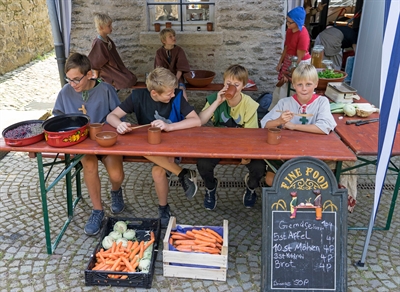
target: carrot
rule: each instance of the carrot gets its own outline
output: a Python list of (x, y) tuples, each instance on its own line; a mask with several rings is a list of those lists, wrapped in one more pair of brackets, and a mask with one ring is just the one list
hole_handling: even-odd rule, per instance
[(193, 229), (192, 231), (195, 235), (197, 234), (208, 237), (212, 238), (216, 238), (214, 236), (209, 233), (205, 232), (207, 231)]
[(216, 232), (213, 230), (209, 228), (206, 228), (206, 232), (208, 232), (216, 237), (218, 242), (221, 243), (223, 243), (223, 239), (222, 236), (221, 236)]
[(150, 234), (150, 240), (154, 240), (155, 242), (155, 235), (153, 231), (151, 231)]
[(175, 240), (175, 245), (192, 245), (196, 244), (195, 241), (196, 240)]
[(178, 246), (176, 246), (176, 248), (178, 251), (191, 252), (193, 251), (190, 245), (188, 248), (188, 246), (180, 245)]
[(197, 239), (208, 242), (216, 243), (218, 241), (214, 238), (211, 238), (203, 236), (199, 234), (196, 234), (196, 239)]
[(144, 250), (144, 241), (141, 241), (140, 244), (139, 258), (142, 259), (143, 258)]
[(119, 278), (121, 279), (127, 279), (128, 277), (128, 275), (124, 275)]
[(133, 264), (132, 265), (133, 268), (136, 272), (136, 268), (138, 267), (139, 264), (139, 261), (138, 261)]
[(187, 235), (193, 238), (195, 237), (195, 234), (193, 232), (189, 230), (189, 231), (186, 232), (186, 236)]
[(121, 249), (122, 245), (122, 241), (120, 241), (117, 246), (116, 248), (116, 252), (119, 252)]
[(117, 246), (116, 242), (113, 242), (111, 249), (111, 253), (115, 253), (116, 252), (116, 248)]
[(135, 241), (131, 247), (131, 250), (129, 251), (131, 251), (138, 247), (139, 246), (139, 242), (137, 241)]
[(155, 239), (152, 239), (145, 244), (143, 249), (145, 250), (150, 246), (152, 245), (150, 244), (153, 244)]
[(173, 235), (177, 237), (180, 236), (178, 237), (183, 237), (189, 239), (190, 239), (194, 236), (191, 236), (185, 233), (175, 232), (171, 232), (171, 235)]
[(181, 239), (183, 240), (188, 239), (192, 239), (192, 237), (185, 236), (178, 234), (172, 234), (170, 237), (174, 239)]
[(206, 246), (210, 247), (215, 248), (217, 247), (215, 243), (200, 241), (201, 240), (196, 240), (193, 242), (197, 245), (202, 246)]
[(173, 238), (170, 237), (169, 240), (169, 244), (173, 245)]
[(134, 242), (130, 240), (129, 239), (128, 244), (126, 248), (126, 251), (130, 251), (134, 243)]
[(139, 252), (141, 247), (140, 247), (139, 243), (138, 246), (130, 253), (129, 258), (131, 261), (135, 255)]
[(205, 252), (213, 254), (218, 254), (221, 252), (218, 249), (209, 247), (199, 246), (192, 246), (193, 250), (201, 252)]
[(129, 272), (136, 272), (136, 271), (131, 264), (126, 258), (122, 258), (122, 260), (125, 264), (128, 269)]
[(113, 271), (115, 271), (117, 267), (121, 261), (121, 258), (118, 258), (113, 265), (110, 270)]
[(109, 267), (108, 266), (106, 263), (101, 263), (97, 265), (92, 268), (92, 270), (101, 270), (105, 268), (105, 267)]

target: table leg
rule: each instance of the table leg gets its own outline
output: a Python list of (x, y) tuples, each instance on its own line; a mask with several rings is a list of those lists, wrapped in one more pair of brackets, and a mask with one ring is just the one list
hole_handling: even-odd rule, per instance
[[(84, 155), (75, 155), (73, 159), (71, 159), (69, 154), (65, 154), (65, 158), (64, 162), (65, 168), (50, 185), (46, 188), (46, 181), (44, 173), (44, 166), (51, 166), (51, 170), (53, 165), (58, 164), (58, 162), (44, 164), (41, 152), (37, 154), (37, 159), (40, 185), (42, 202), (42, 208), (45, 232), (47, 253), (52, 254), (60, 241), (73, 217), (73, 210), (81, 197), (80, 174), (82, 167), (77, 165)], [(49, 218), (48, 214), (47, 195), (48, 193), (64, 176), (66, 180), (67, 198), (66, 196), (67, 204), (67, 213), (68, 217), (56, 238), (53, 244), (51, 241), (51, 235)], [(72, 198), (72, 177), (76, 177), (77, 191), (77, 197), (73, 203)], [(71, 172), (74, 167), (75, 169), (74, 175)]]
[(388, 216), (385, 228), (384, 229), (389, 231), (392, 218), (393, 215), (396, 202), (400, 187), (400, 169), (398, 169), (396, 182), (393, 195), (392, 197), (391, 204), (389, 210)]
[(45, 231), (46, 245), (47, 253), (51, 255), (53, 251), (52, 248), (50, 233), (50, 229), (48, 213), (47, 198), (47, 191), (45, 183), (42, 154), (41, 153), (37, 153), (37, 161), (38, 167), (39, 179), (41, 194), (42, 204), (42, 208), (44, 224)]

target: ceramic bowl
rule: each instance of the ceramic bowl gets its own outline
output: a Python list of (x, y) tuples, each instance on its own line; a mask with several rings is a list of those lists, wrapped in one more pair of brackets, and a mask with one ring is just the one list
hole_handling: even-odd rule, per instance
[(118, 135), (116, 132), (108, 131), (103, 131), (96, 134), (96, 140), (99, 145), (103, 147), (108, 147), (112, 146), (116, 143)]
[(333, 82), (341, 82), (347, 77), (347, 73), (343, 71), (338, 70), (334, 70), (335, 73), (342, 73), (343, 75), (343, 77), (339, 78), (328, 78), (330, 79), (324, 78), (319, 78), (318, 85), (316, 89), (319, 90), (326, 90), (327, 86), (328, 83)]
[(205, 87), (210, 84), (213, 80), (215, 76), (215, 72), (206, 70), (192, 70), (183, 74), (186, 81), (190, 84), (195, 87)]

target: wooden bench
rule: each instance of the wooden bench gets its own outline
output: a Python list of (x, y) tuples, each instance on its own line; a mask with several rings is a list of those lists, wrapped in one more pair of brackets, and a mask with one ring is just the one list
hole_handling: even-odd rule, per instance
[[(149, 163), (153, 163), (145, 158), (146, 157), (140, 156), (124, 156), (123, 161), (124, 162), (128, 162)], [(221, 159), (219, 164), (226, 165), (239, 165), (241, 161), (241, 159), (228, 158), (225, 158)], [(55, 158), (64, 159), (64, 154), (62, 153), (42, 153), (42, 157), (44, 158), (48, 158), (55, 159)], [(196, 164), (197, 162), (197, 158), (193, 157), (182, 157), (182, 160), (180, 164)], [(28, 154), (30, 158), (36, 158), (36, 153), (32, 152), (29, 152)], [(73, 157), (73, 155), (70, 156)]]
[[(204, 87), (195, 87), (189, 84), (186, 84), (186, 90), (191, 91), (218, 91), (222, 89), (224, 85), (225, 84), (219, 83), (212, 83)], [(135, 89), (147, 88), (145, 82), (138, 82), (132, 87), (130, 88)], [(255, 85), (251, 87), (244, 88), (243, 91), (258, 91), (258, 89), (256, 85)]]

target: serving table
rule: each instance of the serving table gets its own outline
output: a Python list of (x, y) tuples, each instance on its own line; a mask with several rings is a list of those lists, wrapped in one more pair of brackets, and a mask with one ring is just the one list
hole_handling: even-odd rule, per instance
[[(356, 126), (355, 124), (347, 125), (345, 121), (349, 120), (360, 119), (359, 117), (345, 117), (341, 114), (334, 114), (334, 117), (337, 124), (335, 131), (340, 137), (344, 143), (350, 147), (357, 157), (357, 159), (360, 163), (352, 167), (351, 167), (342, 170), (340, 166), (341, 172), (336, 172), (337, 178), (344, 172), (364, 166), (369, 165), (376, 165), (378, 152), (378, 142), (379, 122), (377, 122)], [(385, 227), (374, 227), (374, 229), (383, 230), (389, 230), (400, 186), (400, 167), (391, 160), (387, 172), (393, 172), (397, 177)], [(393, 146), (391, 157), (400, 156), (400, 127), (397, 127), (396, 137)], [(379, 118), (379, 113), (374, 113), (365, 119)], [(367, 229), (367, 227), (349, 227), (349, 229)], [(365, 99), (361, 98), (359, 102), (367, 102)], [(375, 157), (372, 159), (367, 157), (369, 156)]]
[[(105, 148), (100, 146), (94, 141), (88, 139), (78, 144), (69, 147), (55, 148), (48, 145), (44, 140), (31, 145), (20, 147), (13, 147), (6, 145), (4, 139), (0, 138), (0, 151), (9, 151), (28, 152), (36, 154), (42, 201), (42, 207), (47, 251), (49, 255), (53, 253), (73, 216), (73, 209), (81, 197), (80, 174), (80, 162), (84, 154), (137, 156), (157, 156), (219, 158), (278, 159), (287, 160), (301, 156), (311, 156), (320, 160), (337, 162), (346, 161), (356, 161), (356, 156), (341, 140), (335, 133), (323, 135), (286, 130), (282, 131), (282, 142), (276, 146), (267, 144), (267, 129), (220, 128), (208, 127), (200, 127), (170, 132), (163, 132), (161, 145), (150, 145), (147, 141), (147, 128), (138, 129), (124, 135), (119, 135), (117, 143), (111, 147)], [(53, 244), (51, 238), (47, 202), (47, 192), (65, 177), (67, 188), (66, 200), (67, 204), (67, 219)], [(61, 162), (56, 160), (52, 163), (43, 164), (43, 153), (61, 153), (64, 157), (65, 168), (55, 181), (46, 186), (46, 180), (44, 172), (44, 166), (50, 166), (50, 171), (53, 164)], [(72, 193), (72, 177), (76, 177), (76, 198), (73, 202)], [(116, 131), (111, 126), (105, 125), (104, 130)]]

